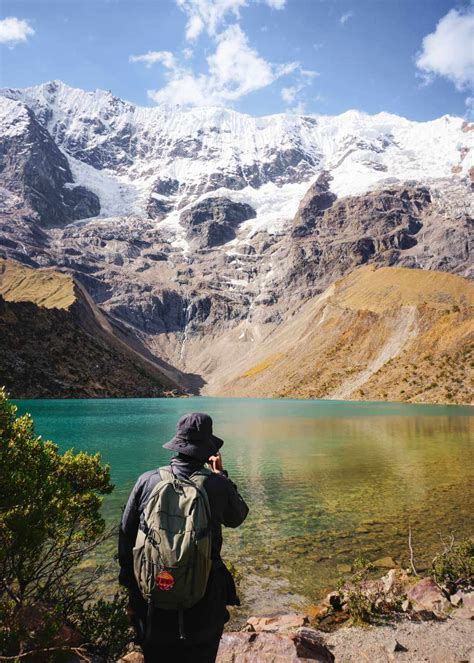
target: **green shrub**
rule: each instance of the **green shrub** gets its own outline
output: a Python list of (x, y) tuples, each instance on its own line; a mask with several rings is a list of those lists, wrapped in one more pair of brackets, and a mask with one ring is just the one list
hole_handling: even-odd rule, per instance
[[(8, 399), (4, 390), (0, 389), (0, 650), (3, 655), (16, 656), (35, 651), (36, 661), (61, 661), (72, 656), (64, 650), (82, 646), (86, 641), (77, 629), (83, 624), (91, 624), (91, 614), (102, 624), (102, 633), (97, 646), (102, 647), (105, 638), (109, 643), (111, 625), (119, 622), (122, 629), (123, 604), (116, 598), (109, 606), (103, 601), (84, 609), (91, 600), (97, 575), (97, 566), (88, 575), (84, 571), (78, 572), (78, 566), (107, 535), (100, 508), (104, 495), (113, 491), (108, 466), (102, 466), (100, 454), (75, 453), (71, 450), (61, 455), (56, 445), (35, 435), (32, 418), (28, 415), (16, 417), (17, 409)], [(88, 629), (88, 637), (96, 636)]]
[(468, 586), (474, 586), (474, 544), (471, 540), (467, 539), (455, 545), (453, 544), (446, 550), (442, 553), (436, 556), (432, 563), (434, 577), (438, 583), (444, 585), (453, 584), (459, 586), (465, 585)]

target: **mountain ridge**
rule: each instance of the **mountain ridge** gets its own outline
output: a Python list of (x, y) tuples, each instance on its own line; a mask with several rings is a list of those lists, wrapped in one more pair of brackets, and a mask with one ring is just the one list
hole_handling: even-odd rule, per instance
[[(442, 271), (472, 277), (474, 126), (447, 116), (424, 124), (382, 113), (374, 117), (351, 111), (336, 117), (274, 116), (270, 119), (245, 117), (233, 111), (138, 109), (108, 93), (98, 93), (93, 104), (89, 93), (56, 85), (46, 84), (25, 90), (2, 90), (0, 103), (0, 255), (36, 268), (56, 268), (71, 274), (126, 343), (167, 372), (183, 390), (212, 394), (226, 382), (220, 372), (230, 352), (243, 365), (277, 330), (336, 281), (363, 265)], [(148, 116), (162, 119), (148, 123)]]

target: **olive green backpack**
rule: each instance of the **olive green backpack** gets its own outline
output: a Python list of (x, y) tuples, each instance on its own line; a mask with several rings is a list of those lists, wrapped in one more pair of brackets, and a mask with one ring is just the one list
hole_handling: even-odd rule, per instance
[(205, 467), (186, 479), (180, 478), (173, 474), (170, 467), (159, 468), (161, 479), (155, 486), (145, 507), (142, 525), (138, 532), (133, 552), (135, 576), (142, 595), (153, 607), (180, 611), (192, 607), (204, 596), (211, 568), (211, 544), (210, 511), (208, 497), (203, 485), (205, 481), (213, 472)]

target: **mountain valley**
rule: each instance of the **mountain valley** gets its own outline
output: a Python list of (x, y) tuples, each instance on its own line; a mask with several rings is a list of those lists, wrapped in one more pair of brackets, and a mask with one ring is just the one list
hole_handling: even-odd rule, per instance
[[(470, 402), (469, 374), (473, 336), (472, 308), (473, 126), (450, 115), (422, 124), (384, 113), (372, 117), (353, 110), (336, 117), (283, 115), (255, 119), (226, 109), (204, 108), (190, 110), (135, 107), (103, 91), (89, 93), (54, 82), (28, 89), (0, 91), (0, 256), (38, 271), (47, 269), (69, 275), (113, 330), (114, 343), (155, 371), (164, 391), (221, 395), (405, 400), (428, 402)], [(143, 395), (134, 379), (125, 395)], [(362, 292), (373, 292), (374, 304)], [(15, 396), (17, 389), (14, 381), (8, 386)]]

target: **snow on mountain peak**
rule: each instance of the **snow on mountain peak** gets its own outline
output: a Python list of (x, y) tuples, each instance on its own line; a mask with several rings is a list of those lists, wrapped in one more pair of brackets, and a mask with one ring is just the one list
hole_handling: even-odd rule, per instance
[(305, 191), (323, 169), (332, 172), (331, 190), (339, 197), (363, 192), (385, 181), (406, 180), (426, 181), (435, 178), (466, 175), (472, 165), (472, 132), (464, 132), (462, 118), (447, 116), (428, 122), (416, 122), (384, 112), (372, 116), (353, 109), (336, 116), (304, 116), (288, 114), (254, 117), (229, 109), (212, 107), (187, 109), (156, 107), (139, 107), (115, 97), (110, 91), (99, 90), (88, 92), (67, 85), (60, 81), (52, 81), (42, 85), (21, 89), (0, 89), (0, 125), (2, 132), (19, 130), (28, 116), (25, 104), (49, 132), (68, 159), (76, 183), (84, 186), (100, 196), (102, 216), (139, 214), (165, 223), (167, 215), (203, 197), (219, 194), (240, 202), (248, 202), (257, 210), (257, 218), (245, 223), (251, 233), (260, 228), (278, 232), (294, 214)]

